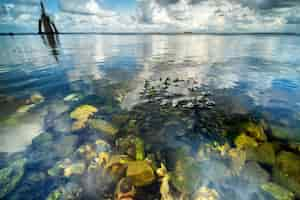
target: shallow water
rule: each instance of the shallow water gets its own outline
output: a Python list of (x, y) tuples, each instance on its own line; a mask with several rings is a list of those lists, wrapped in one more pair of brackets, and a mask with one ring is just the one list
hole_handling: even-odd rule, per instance
[[(39, 150), (33, 150), (32, 140), (42, 133), (49, 132), (54, 134), (54, 143), (66, 145), (61, 137), (70, 135), (78, 137), (72, 145), (77, 147), (98, 137), (93, 134), (83, 137), (72, 130), (72, 120), (69, 116), (71, 111), (80, 105), (89, 104), (98, 108), (100, 117), (110, 122), (116, 114), (127, 112), (133, 117), (134, 112), (140, 120), (140, 137), (152, 146), (150, 152), (164, 144), (168, 147), (175, 149), (186, 144), (196, 150), (203, 139), (187, 136), (186, 123), (197, 120), (197, 111), (183, 111), (180, 115), (184, 122), (178, 123), (174, 113), (160, 119), (163, 114), (157, 112), (154, 97), (162, 105), (161, 98), (169, 99), (169, 96), (159, 95), (148, 96), (151, 100), (141, 97), (141, 93), (145, 88), (145, 81), (155, 88), (160, 86), (168, 78), (176, 86), (168, 88), (168, 94), (190, 97), (192, 89), (209, 95), (209, 99), (214, 105), (209, 111), (221, 112), (224, 116), (254, 116), (263, 119), (270, 125), (286, 130), (272, 136), (277, 140), (286, 143), (300, 142), (300, 56), (300, 37), (292, 36), (260, 36), (250, 35), (246, 36), (174, 35), (65, 35), (59, 37), (60, 43), (56, 48), (45, 44), (39, 36), (8, 36), (0, 37), (0, 121), (0, 150), (3, 154), (3, 162), (3, 167), (17, 156), (30, 157), (32, 153)], [(51, 157), (48, 162), (36, 166), (29, 162), (28, 174), (48, 169), (64, 156), (60, 155)], [(22, 190), (22, 181), (5, 198), (19, 199), (18, 194), (30, 194), (37, 190), (37, 185)], [(23, 113), (18, 111), (22, 105), (29, 105), (28, 100), (35, 92), (44, 96), (44, 101), (36, 103), (34, 107)], [(44, 198), (62, 182), (49, 180), (42, 186), (43, 192), (31, 199)], [(69, 94), (75, 94), (79, 97), (69, 101), (65, 99)], [(215, 119), (204, 117), (203, 124), (209, 123)], [(156, 139), (165, 136), (167, 141)], [(157, 131), (150, 137), (148, 132)], [(241, 193), (247, 187), (237, 190)], [(57, 151), (63, 155), (64, 150)], [(193, 133), (198, 131), (197, 125)]]

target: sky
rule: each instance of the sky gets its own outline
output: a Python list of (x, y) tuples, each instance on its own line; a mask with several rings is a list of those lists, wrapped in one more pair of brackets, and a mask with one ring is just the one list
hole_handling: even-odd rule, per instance
[[(300, 33), (300, 0), (44, 0), (47, 11), (51, 18), (57, 25), (60, 32), (210, 32), (225, 33), (274, 32), (279, 32)], [(0, 32), (37, 32), (37, 23), (40, 16), (39, 0), (0, 0)]]

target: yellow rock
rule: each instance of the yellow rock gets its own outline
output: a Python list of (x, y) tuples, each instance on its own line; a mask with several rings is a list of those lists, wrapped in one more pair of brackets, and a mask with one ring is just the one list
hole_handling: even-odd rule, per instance
[(88, 120), (91, 117), (97, 112), (98, 112), (98, 109), (90, 105), (82, 105), (74, 110), (70, 115), (71, 118), (77, 120), (73, 123), (72, 128), (72, 130), (75, 131), (81, 129), (85, 127)]
[(258, 125), (252, 122), (247, 122), (249, 123), (242, 124), (243, 133), (244, 132), (248, 133), (246, 134), (254, 138), (258, 141), (266, 141), (267, 139), (267, 137), (262, 126), (260, 125)]
[(151, 184), (155, 179), (155, 175), (153, 170), (150, 164), (146, 161), (132, 161), (134, 162), (129, 162), (128, 165), (126, 173), (126, 176), (131, 178), (135, 186), (145, 186)]
[(32, 94), (30, 98), (30, 103), (36, 104), (41, 103), (44, 101), (44, 97), (39, 93), (38, 92), (33, 94)]
[(246, 135), (247, 134), (242, 133), (242, 134), (238, 136), (235, 140), (235, 142), (234, 142), (237, 148), (240, 149), (254, 148), (258, 146), (258, 143), (253, 138)]

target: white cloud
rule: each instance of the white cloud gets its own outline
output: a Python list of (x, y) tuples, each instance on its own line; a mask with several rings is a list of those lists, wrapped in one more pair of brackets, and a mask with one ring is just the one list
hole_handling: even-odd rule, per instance
[(115, 15), (116, 13), (112, 11), (105, 9), (100, 5), (98, 1), (94, 0), (75, 0), (69, 1), (63, 0), (59, 0), (59, 4), (60, 8), (63, 12), (73, 13), (73, 14), (92, 15), (96, 15), (100, 17), (110, 17)]

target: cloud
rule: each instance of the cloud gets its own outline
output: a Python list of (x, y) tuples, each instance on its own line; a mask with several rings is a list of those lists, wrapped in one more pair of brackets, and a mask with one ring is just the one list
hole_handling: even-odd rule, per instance
[(114, 12), (103, 8), (101, 4), (98, 1), (94, 0), (75, 0), (69, 1), (63, 0), (59, 0), (59, 6), (61, 10), (61, 11), (74, 14), (91, 15), (95, 15), (101, 17), (110, 17), (115, 15), (116, 13)]
[[(298, 23), (299, 13), (295, 11), (300, 5), (299, 1), (293, 0), (282, 1), (278, 0), (217, 0), (213, 1), (203, 0), (139, 0), (137, 18), (140, 23), (155, 24), (167, 24), (170, 26), (176, 27), (177, 31), (189, 31), (202, 32), (204, 31), (213, 32), (282, 32), (289, 31), (287, 24), (293, 24)], [(292, 17), (290, 13), (294, 13)]]

